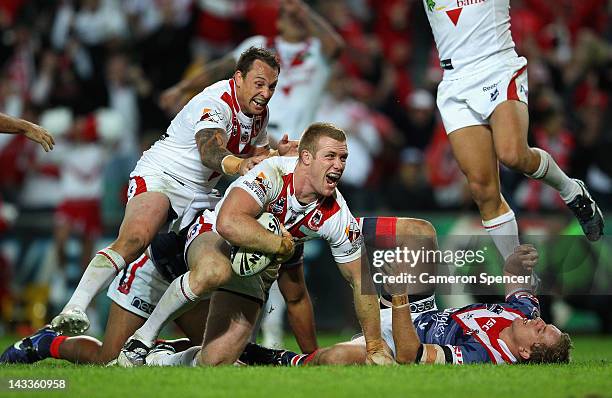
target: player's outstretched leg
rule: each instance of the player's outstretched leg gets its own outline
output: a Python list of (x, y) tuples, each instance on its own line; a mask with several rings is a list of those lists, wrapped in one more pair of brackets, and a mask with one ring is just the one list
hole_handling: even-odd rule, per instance
[(89, 328), (89, 320), (85, 314), (85, 310), (97, 294), (111, 282), (112, 278), (129, 263), (137, 259), (146, 248), (167, 218), (169, 203), (168, 197), (164, 194), (156, 192), (144, 192), (132, 198), (127, 204), (124, 217), (117, 240), (107, 248), (101, 250), (96, 254), (87, 267), (73, 295), (60, 314), (52, 320), (51, 325), (58, 332), (64, 334), (80, 334)]
[(54, 353), (62, 339), (66, 339), (66, 336), (61, 336), (49, 326), (47, 325), (32, 335), (25, 338), (8, 347), (0, 357), (0, 363), (27, 364), (31, 364), (50, 357), (57, 357)]

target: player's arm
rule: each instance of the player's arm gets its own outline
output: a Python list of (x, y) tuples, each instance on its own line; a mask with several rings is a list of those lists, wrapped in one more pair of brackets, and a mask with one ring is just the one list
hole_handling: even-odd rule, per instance
[(294, 12), (297, 18), (302, 20), (310, 36), (317, 37), (321, 42), (323, 53), (328, 60), (334, 60), (339, 56), (345, 47), (345, 43), (343, 39), (325, 19), (319, 15), (301, 0), (284, 0), (282, 4), (289, 12)]
[(227, 143), (225, 130), (218, 128), (206, 128), (197, 132), (195, 137), (202, 164), (208, 168), (227, 175), (234, 175), (238, 174), (243, 175), (257, 164), (267, 156), (256, 156), (248, 158), (240, 158), (232, 154), (226, 147)]
[(276, 254), (275, 261), (281, 262), (289, 258), (293, 253), (294, 247), (294, 243), (291, 235), (284, 231), (283, 235), (279, 236), (267, 230), (257, 222), (256, 217), (262, 212), (262, 206), (248, 193), (243, 189), (239, 187), (234, 187), (228, 192), (221, 207), (217, 216), (216, 227), (218, 234), (232, 245), (251, 249), (260, 250), (265, 253)]
[(281, 268), (278, 280), (278, 285), (287, 305), (288, 320), (300, 348), (303, 353), (310, 353), (315, 351), (318, 347), (317, 341), (313, 308), (312, 304), (305, 281), (302, 262), (299, 266), (288, 268)]
[(415, 363), (421, 343), (411, 318), (411, 313), (408, 295), (392, 295), (392, 333), (396, 351), (396, 355), (395, 359), (397, 363), (402, 364)]
[(159, 98), (160, 107), (165, 110), (169, 111), (176, 107), (179, 102), (187, 96), (195, 92), (199, 92), (213, 83), (231, 76), (235, 64), (235, 60), (232, 54), (211, 62), (206, 65), (196, 74), (182, 80), (173, 86), (163, 91)]
[(46, 152), (53, 149), (55, 142), (53, 136), (45, 129), (35, 124), (22, 119), (14, 118), (10, 116), (0, 113), (0, 132), (11, 134), (23, 134), (29, 139), (40, 144)]
[(355, 311), (366, 341), (366, 349), (367, 353), (366, 362), (370, 364), (376, 364), (381, 365), (392, 364), (393, 360), (385, 350), (384, 343), (381, 336), (380, 321), (380, 309), (377, 296), (372, 294), (362, 294), (361, 260), (360, 257), (352, 261), (345, 263), (336, 263), (345, 279), (349, 282), (353, 290), (353, 295)]
[(537, 278), (533, 271), (538, 262), (538, 253), (535, 247), (529, 244), (525, 244), (516, 247), (513, 253), (506, 260), (503, 271), (505, 277), (514, 277), (513, 282), (505, 283), (505, 295), (507, 296), (520, 291), (524, 291), (534, 293), (537, 282), (533, 279)]

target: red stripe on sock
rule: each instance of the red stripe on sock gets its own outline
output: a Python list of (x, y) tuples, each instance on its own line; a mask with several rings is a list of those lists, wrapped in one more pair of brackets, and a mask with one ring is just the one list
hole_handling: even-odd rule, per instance
[(53, 358), (60, 359), (59, 351), (60, 345), (69, 337), (67, 336), (58, 336), (53, 339), (51, 344), (50, 347), (50, 354)]
[(491, 226), (484, 226), (485, 229), (488, 230), (494, 229), (499, 227), (507, 223), (512, 221), (514, 219), (510, 219), (510, 220), (505, 221), (501, 223)]
[(121, 271), (120, 270), (116, 263), (113, 260), (108, 254), (102, 251), (100, 251), (96, 253), (105, 256), (112, 264), (115, 267), (117, 274)]
[(391, 248), (396, 247), (396, 235), (397, 217), (377, 217), (376, 228), (376, 234), (375, 243), (376, 247), (382, 249), (387, 248)]
[(303, 362), (303, 365), (305, 365), (309, 363), (309, 362), (313, 360), (315, 355), (319, 350), (318, 349), (316, 350), (307, 356)]

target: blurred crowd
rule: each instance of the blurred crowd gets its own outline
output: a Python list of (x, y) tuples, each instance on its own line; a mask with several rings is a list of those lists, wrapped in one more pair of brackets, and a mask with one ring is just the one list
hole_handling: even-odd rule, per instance
[[(164, 131), (173, 116), (162, 111), (158, 104), (159, 94), (199, 66), (224, 55), (244, 39), (255, 34), (271, 36), (276, 33), (277, 0), (1, 0), (0, 5), (0, 112), (42, 124), (58, 137), (57, 153), (51, 157), (17, 136), (0, 136), (0, 213), (11, 219), (11, 203), (23, 210), (58, 209), (55, 223), (68, 216), (59, 211), (68, 200), (99, 200), (105, 217), (116, 218), (121, 215), (127, 176), (141, 153)], [(335, 123), (348, 133), (350, 154), (342, 189), (356, 212), (389, 211), (402, 212), (473, 208), (464, 177), (455, 162), (435, 105), (436, 88), (443, 75), (421, 0), (328, 0), (308, 3), (324, 16), (344, 38), (347, 47), (335, 67), (316, 119)], [(610, 98), (612, 79), (612, 0), (511, 0), (512, 31), (518, 52), (529, 60), (530, 142), (547, 150), (570, 175), (585, 180), (603, 209), (612, 209), (612, 116)], [(503, 194), (515, 209), (538, 212), (565, 208), (561, 200), (547, 187), (502, 169)]]

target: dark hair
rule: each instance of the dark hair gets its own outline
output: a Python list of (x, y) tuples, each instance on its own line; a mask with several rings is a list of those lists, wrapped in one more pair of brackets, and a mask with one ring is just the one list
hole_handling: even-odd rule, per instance
[(273, 52), (269, 50), (264, 48), (254, 47), (250, 47), (242, 53), (239, 58), (236, 65), (236, 71), (240, 71), (245, 76), (251, 68), (253, 64), (256, 60), (260, 60), (279, 72), (280, 72), (280, 64), (277, 57)]
[(313, 155), (317, 152), (319, 139), (323, 136), (331, 138), (337, 141), (346, 142), (346, 136), (343, 130), (330, 123), (322, 123), (320, 122), (311, 124), (304, 132), (301, 137), (298, 148), (298, 154), (305, 150), (309, 151)]
[(547, 363), (569, 363), (570, 359), (570, 351), (572, 347), (571, 339), (567, 333), (563, 333), (555, 344), (548, 346), (541, 344), (534, 345), (530, 357), (526, 360), (522, 362), (526, 363), (540, 364)]

